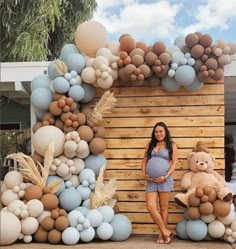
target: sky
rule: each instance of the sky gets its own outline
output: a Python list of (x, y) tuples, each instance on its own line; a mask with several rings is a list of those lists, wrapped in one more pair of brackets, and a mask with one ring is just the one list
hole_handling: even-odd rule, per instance
[(108, 33), (109, 42), (114, 41), (118, 41), (120, 36), (123, 34), (130, 34), (137, 41), (135, 42), (141, 41), (150, 45), (158, 41), (162, 41), (168, 46), (173, 46), (176, 38), (181, 35), (186, 35), (197, 31), (211, 36), (214, 43), (218, 40), (223, 40), (229, 42), (236, 42), (236, 0), (97, 0), (98, 7), (96, 12), (93, 17), (93, 20), (97, 21), (105, 27)]

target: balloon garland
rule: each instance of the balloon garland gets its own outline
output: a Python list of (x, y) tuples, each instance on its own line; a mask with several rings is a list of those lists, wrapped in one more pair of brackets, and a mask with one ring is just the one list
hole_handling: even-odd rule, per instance
[[(31, 100), (37, 120), (33, 127), (33, 146), (35, 151), (31, 158), (21, 153), (12, 154), (8, 157), (18, 161), (20, 168), (20, 172), (11, 171), (5, 176), (1, 191), (1, 201), (5, 207), (1, 211), (1, 234), (0, 245), (8, 245), (18, 240), (22, 240), (26, 243), (33, 241), (55, 244), (61, 243), (72, 245), (81, 242), (88, 242), (96, 238), (103, 240), (124, 241), (132, 234), (132, 224), (125, 215), (120, 214), (116, 204), (118, 200), (116, 193), (117, 187), (116, 181), (112, 179), (107, 183), (103, 183), (103, 176), (106, 165), (106, 159), (102, 154), (106, 148), (106, 144), (104, 140), (105, 130), (102, 122), (104, 113), (111, 111), (117, 101), (109, 89), (117, 80), (125, 84), (160, 86), (166, 91), (175, 91), (182, 87), (189, 91), (199, 90), (209, 80), (219, 80), (223, 78), (223, 67), (232, 62), (232, 56), (236, 51), (236, 44), (222, 41), (212, 42), (212, 38), (208, 35), (197, 32), (177, 37), (173, 47), (167, 47), (160, 40), (149, 46), (144, 42), (138, 42), (129, 34), (120, 35), (119, 41), (108, 42), (108, 34), (103, 25), (95, 21), (86, 21), (78, 26), (75, 33), (75, 44), (67, 44), (61, 49), (60, 57), (49, 64), (47, 74), (38, 75), (31, 81)], [(93, 109), (86, 108), (85, 104), (93, 100), (96, 88), (107, 90)]]

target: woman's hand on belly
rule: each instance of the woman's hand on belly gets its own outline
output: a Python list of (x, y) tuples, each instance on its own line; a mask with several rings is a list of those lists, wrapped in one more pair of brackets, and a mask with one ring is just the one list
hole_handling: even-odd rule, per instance
[(150, 182), (154, 182), (155, 180), (155, 179), (146, 174), (145, 176), (144, 174), (144, 177), (146, 180)]
[(160, 184), (165, 182), (166, 180), (165, 176), (161, 176), (154, 179), (155, 184), (156, 183)]

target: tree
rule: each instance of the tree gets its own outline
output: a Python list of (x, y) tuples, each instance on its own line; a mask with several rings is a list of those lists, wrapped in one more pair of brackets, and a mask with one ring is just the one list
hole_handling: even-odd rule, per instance
[(90, 19), (97, 7), (96, 0), (0, 0), (1, 30), (0, 42), (1, 48), (1, 62), (14, 61), (33, 61), (52, 60), (59, 57), (61, 47), (68, 43), (74, 43), (74, 34), (78, 24)]

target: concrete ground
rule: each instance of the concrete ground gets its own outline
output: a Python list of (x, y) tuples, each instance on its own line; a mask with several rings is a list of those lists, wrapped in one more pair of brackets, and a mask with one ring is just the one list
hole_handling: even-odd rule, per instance
[(219, 240), (211, 241), (204, 241), (196, 242), (184, 240), (180, 240), (174, 237), (171, 244), (165, 245), (156, 244), (155, 241), (156, 237), (152, 236), (132, 236), (127, 240), (122, 242), (106, 241), (94, 241), (87, 243), (79, 243), (75, 245), (70, 246), (61, 244), (59, 245), (36, 243), (25, 244), (21, 243), (15, 243), (11, 245), (4, 247), (0, 248), (13, 249), (64, 249), (62, 248), (73, 249), (77, 248), (80, 249), (154, 249), (158, 248), (173, 249), (236, 249), (236, 243), (232, 244)]

